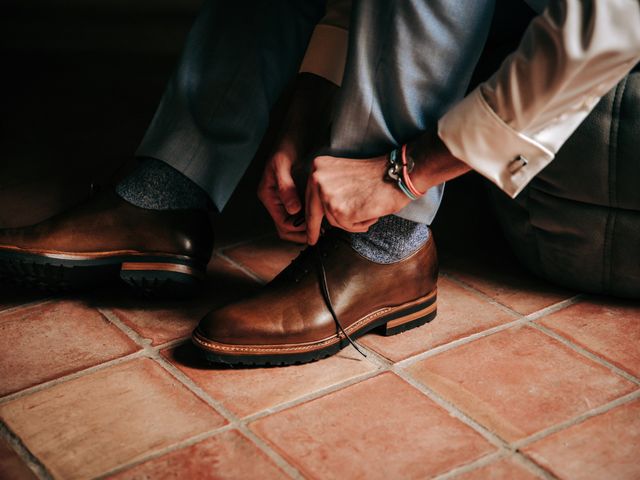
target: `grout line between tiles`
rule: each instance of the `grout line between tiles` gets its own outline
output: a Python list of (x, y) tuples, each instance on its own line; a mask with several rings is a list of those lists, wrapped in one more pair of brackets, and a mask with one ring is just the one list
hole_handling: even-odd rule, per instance
[(527, 468), (534, 471), (546, 480), (558, 480), (555, 476), (520, 453), (510, 444), (459, 409), (456, 405), (413, 378), (408, 372), (376, 352), (360, 344), (370, 359), (381, 367), (377, 373), (390, 372), (395, 374), (429, 398), (455, 418), (481, 435), (492, 445), (498, 447), (496, 451), (486, 455), (468, 464), (455, 468), (436, 477), (438, 479), (447, 479), (474, 469), (489, 463), (496, 459), (508, 456), (521, 457), (521, 463), (525, 463)]
[[(497, 448), (497, 450), (469, 464), (455, 468), (434, 478), (444, 480), (487, 464), (495, 460), (509, 455), (521, 457), (521, 462), (525, 463), (528, 469), (536, 472), (546, 480), (558, 480), (555, 476), (520, 453), (510, 444), (459, 409), (457, 406), (416, 380), (392, 362), (374, 351), (364, 346), (360, 345), (374, 363), (378, 364), (379, 368), (372, 377), (385, 372), (394, 373), (429, 398), (455, 418), (481, 435), (491, 444)], [(336, 390), (346, 387), (342, 386)]]
[(101, 478), (119, 471), (123, 471), (157, 456), (163, 455), (192, 444), (222, 431), (236, 428), (252, 439), (252, 442), (290, 476), (297, 479), (303, 478), (296, 468), (291, 465), (273, 450), (262, 442), (256, 442), (255, 436), (237, 416), (231, 412), (220, 402), (211, 397), (185, 374), (175, 367), (162, 356), (161, 350), (172, 344), (179, 344), (184, 342), (185, 338), (177, 339), (155, 347), (151, 345), (151, 341), (143, 337), (121, 321), (114, 313), (107, 309), (98, 309), (106, 318), (119, 328), (141, 347), (141, 355), (150, 358), (177, 380), (189, 391), (195, 395), (221, 415), (228, 423), (224, 426), (167, 447), (159, 452), (154, 452), (148, 455), (142, 454), (132, 461), (119, 466), (112, 471), (102, 474)]
[(219, 401), (213, 398), (200, 387), (195, 382), (164, 358), (159, 352), (155, 352), (154, 359), (173, 376), (183, 384), (184, 386), (218, 412), (228, 421), (230, 425), (238, 429), (251, 439), (255, 445), (259, 448), (281, 468), (294, 478), (302, 478), (297, 469), (291, 465), (275, 451), (263, 443), (256, 443), (255, 436), (246, 426), (245, 422), (228, 409)]
[(460, 338), (433, 348), (397, 362), (395, 365), (399, 367), (404, 368), (425, 359), (453, 349), (460, 346), (473, 342), (477, 340), (514, 327), (524, 325), (529, 323), (529, 321), (526, 317), (522, 317), (507, 323), (502, 324), (470, 335), (466, 337)]
[(44, 305), (51, 303), (57, 299), (53, 297), (45, 297), (45, 298), (32, 301), (10, 307), (4, 308), (0, 308), (0, 316), (2, 316), (13, 313), (20, 310), (27, 309), (31, 307), (39, 306)]
[(536, 311), (525, 314), (519, 312), (501, 303), (497, 300), (455, 276), (455, 275), (441, 272), (440, 276), (444, 277), (468, 291), (482, 298), (486, 301), (508, 313), (521, 317), (525, 317), (531, 320), (547, 315), (556, 311), (567, 307), (576, 303), (584, 298), (585, 294), (577, 294)]
[(554, 425), (529, 436), (516, 441), (511, 444), (512, 448), (519, 450), (541, 439), (578, 424), (593, 417), (607, 412), (615, 408), (633, 401), (640, 398), (640, 390), (634, 390), (634, 391), (605, 404), (592, 409), (568, 420)]
[[(535, 312), (509, 323), (444, 345), (402, 361), (390, 366), (390, 370), (418, 389), (461, 421), (474, 429), (499, 448), (510, 450), (515, 457), (529, 469), (546, 479), (553, 480), (558, 478), (517, 450), (521, 447), (576, 424), (621, 405), (640, 398), (640, 391), (635, 391), (565, 422), (551, 427), (519, 441), (510, 444), (459, 410), (457, 406), (414, 379), (403, 369), (424, 358), (456, 347), (460, 345), (514, 326), (528, 324), (535, 328), (545, 329), (534, 323), (535, 320), (570, 306), (583, 299), (585, 295), (579, 294)], [(634, 377), (585, 350), (560, 337), (558, 340), (590, 357), (637, 384), (638, 380)], [(461, 466), (460, 470), (455, 469), (436, 478), (451, 478), (450, 473), (458, 474), (468, 470)]]
[(529, 313), (526, 317), (529, 321), (534, 321), (540, 318), (557, 312), (581, 301), (586, 297), (582, 294), (578, 294), (566, 299), (558, 302), (548, 306), (536, 311)]
[(190, 335), (182, 337), (160, 344), (156, 345), (150, 345), (150, 347), (159, 352), (166, 349), (173, 348), (186, 344), (190, 341)]
[(152, 358), (169, 373), (178, 380), (190, 391), (214, 409), (225, 418), (226, 421), (232, 424), (238, 424), (239, 419), (234, 413), (229, 410), (219, 401), (212, 397), (185, 374), (173, 365), (163, 357), (160, 352), (153, 352)]
[(179, 381), (189, 390), (203, 401), (213, 408), (227, 420), (230, 427), (234, 427), (241, 431), (252, 440), (254, 444), (278, 465), (282, 469), (294, 478), (303, 478), (296, 468), (290, 464), (276, 452), (265, 444), (255, 441), (255, 436), (246, 426), (245, 421), (242, 420), (229, 410), (219, 401), (213, 398), (200, 387), (195, 382), (164, 358), (159, 351), (149, 347), (150, 353), (153, 359), (170, 374)]
[(391, 371), (428, 397), (435, 403), (446, 410), (452, 416), (468, 426), (478, 433), (494, 446), (500, 449), (505, 449), (509, 447), (508, 443), (483, 425), (478, 422), (461, 410), (454, 404), (414, 378), (406, 372), (400, 369), (392, 369)]
[(553, 338), (577, 353), (605, 367), (614, 373), (637, 385), (640, 385), (640, 380), (631, 374), (611, 363), (607, 360), (589, 351), (583, 347), (577, 344), (548, 328), (542, 325), (535, 323), (531, 323), (532, 327)]
[(295, 467), (289, 462), (264, 440), (257, 435), (245, 424), (241, 423), (238, 428), (247, 438), (272, 460), (293, 479), (298, 480), (305, 480), (306, 477)]
[(444, 473), (435, 476), (432, 480), (446, 480), (457, 477), (457, 476), (471, 471), (507, 457), (509, 454), (508, 450), (500, 450), (493, 452), (471, 462), (454, 468)]
[(485, 293), (477, 289), (471, 285), (461, 280), (455, 276), (444, 272), (440, 272), (438, 276), (446, 278), (460, 287), (470, 292), (509, 314), (519, 317), (526, 316), (521, 313), (499, 302)]
[[(186, 388), (215, 409), (219, 413), (230, 423), (237, 421), (237, 417), (230, 412), (219, 402), (211, 397), (186, 375), (167, 361), (162, 355), (159, 347), (154, 347), (150, 345), (150, 340), (142, 337), (120, 320), (110, 310), (101, 310), (102, 314), (120, 328), (122, 328), (142, 349), (145, 356), (154, 360), (165, 370), (182, 383)], [(185, 339), (178, 339), (175, 343), (181, 343)]]
[(248, 424), (270, 415), (274, 414), (307, 402), (313, 400), (320, 398), (329, 394), (346, 388), (374, 377), (386, 371), (379, 368), (372, 371), (357, 375), (341, 382), (315, 391), (286, 402), (281, 403), (275, 406), (267, 408), (242, 418), (241, 422)]
[(195, 395), (221, 415), (228, 424), (192, 437), (182, 442), (178, 442), (163, 449), (147, 454), (142, 454), (131, 461), (117, 467), (108, 472), (103, 473), (99, 478), (103, 478), (118, 472), (126, 470), (149, 460), (197, 443), (218, 433), (238, 427), (238, 419), (219, 402), (212, 398), (183, 373), (164, 358), (161, 354), (161, 349), (169, 347), (173, 344), (184, 344), (185, 338), (177, 339), (155, 347), (151, 345), (151, 340), (143, 337), (121, 321), (114, 313), (107, 309), (99, 309), (102, 314), (141, 347), (142, 356), (150, 358), (177, 380), (189, 391)]
[[(103, 314), (116, 325), (121, 328), (135, 341), (139, 344), (147, 354), (166, 371), (180, 382), (186, 388), (220, 414), (228, 423), (225, 428), (236, 428), (244, 433), (262, 451), (277, 465), (289, 475), (297, 480), (303, 478), (296, 468), (291, 465), (275, 451), (262, 442), (257, 442), (256, 437), (237, 416), (230, 411), (219, 401), (209, 395), (191, 379), (168, 361), (161, 355), (161, 350), (174, 343), (180, 344), (187, 340), (186, 338), (178, 339), (163, 345), (153, 347), (147, 339), (143, 338), (117, 318), (112, 312), (105, 310)], [(183, 446), (178, 444), (166, 449), (162, 454), (166, 454)], [(128, 463), (117, 468), (123, 471), (134, 466)], [(136, 464), (146, 461), (150, 458), (143, 455), (136, 461)]]
[(112, 310), (105, 308), (97, 308), (98, 311), (111, 323), (122, 331), (126, 335), (138, 345), (143, 348), (148, 348), (151, 344), (152, 340), (142, 336), (129, 326), (120, 319)]
[(220, 252), (216, 254), (221, 258), (232, 264), (232, 265), (240, 270), (261, 285), (265, 285), (267, 282), (258, 275), (252, 270), (241, 263), (234, 260), (223, 253)]
[(81, 370), (70, 374), (65, 375), (5, 396), (0, 399), (0, 405), (7, 403), (16, 399), (21, 398), (62, 383), (65, 383), (83, 376), (88, 375), (131, 360), (147, 356), (145, 351), (142, 349), (133, 353), (104, 362)]
[(519, 464), (523, 467), (547, 480), (558, 480), (558, 477), (551, 472), (547, 470), (519, 451), (515, 451), (512, 458)]
[[(406, 365), (401, 365), (401, 362), (394, 364), (382, 356), (368, 348), (364, 347), (365, 351), (383, 365), (379, 373), (386, 371), (394, 373), (425, 395), (454, 417), (484, 437), (488, 442), (499, 449), (495, 452), (491, 453), (471, 463), (451, 470), (435, 477), (444, 480), (475, 469), (501, 457), (511, 456), (517, 459), (524, 467), (534, 472), (546, 480), (557, 480), (557, 477), (518, 451), (519, 442), (509, 443), (458, 408), (455, 404), (451, 402), (412, 377), (409, 373), (405, 371)], [(577, 301), (577, 296), (550, 306), (538, 312), (534, 312), (526, 318), (516, 320), (511, 324), (523, 324), (531, 321), (528, 317), (537, 318), (570, 305), (572, 300)], [(605, 411), (640, 396), (640, 391), (628, 395), (608, 404), (609, 408), (602, 410)], [(548, 433), (552, 433), (565, 427), (564, 423), (560, 428), (554, 429), (550, 428)], [(582, 420), (574, 419), (566, 424), (577, 423)], [(591, 416), (601, 413), (599, 408), (595, 410)], [(540, 433), (541, 438), (546, 431)]]
[(558, 480), (553, 474), (535, 463), (513, 448), (514, 447), (486, 428), (481, 424), (469, 417), (463, 412), (459, 411), (455, 405), (440, 397), (440, 396), (412, 378), (402, 375), (398, 372), (394, 372), (402, 378), (420, 391), (460, 421), (479, 433), (493, 445), (499, 449), (470, 463), (455, 468), (437, 476), (433, 479), (442, 480), (450, 479), (484, 466), (503, 458), (517, 458), (524, 468), (534, 472), (539, 476), (547, 480)]
[(540, 317), (545, 316), (565, 308), (579, 301), (581, 297), (579, 294), (573, 297), (549, 306), (525, 316), (521, 316), (509, 322), (490, 328), (433, 348), (397, 362), (395, 365), (403, 368), (420, 361), (460, 346), (514, 327), (529, 324)]
[(14, 451), (31, 471), (41, 480), (53, 480), (53, 476), (39, 459), (29, 451), (22, 441), (4, 422), (0, 420), (0, 439), (4, 439), (5, 441)]
[(495, 446), (499, 449), (504, 449), (508, 448), (508, 443), (476, 421), (459, 409), (452, 403), (432, 390), (416, 380), (412, 377), (400, 367), (379, 354), (364, 346), (360, 345), (365, 351), (369, 359), (370, 355), (380, 366), (378, 373), (390, 372), (396, 375), (411, 385), (438, 405), (443, 408), (452, 416), (468, 426), (485, 438), (491, 444)]
[(104, 479), (122, 472), (151, 460), (180, 449), (187, 448), (195, 444), (226, 432), (233, 429), (233, 425), (227, 423), (226, 425), (209, 431), (198, 434), (187, 439), (168, 446), (158, 450), (155, 450), (151, 453), (143, 453), (137, 456), (125, 464), (121, 465), (102, 473), (98, 476), (93, 478), (96, 480)]

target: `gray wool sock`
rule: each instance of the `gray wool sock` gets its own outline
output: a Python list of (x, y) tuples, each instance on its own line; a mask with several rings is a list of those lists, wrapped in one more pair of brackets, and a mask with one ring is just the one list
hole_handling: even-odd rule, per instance
[(395, 262), (407, 257), (425, 244), (429, 237), (429, 229), (427, 225), (413, 222), (394, 215), (381, 217), (377, 223), (370, 227), (369, 231), (365, 233), (350, 233), (352, 247), (366, 258), (376, 263), (387, 264)]
[(144, 158), (134, 171), (116, 186), (116, 192), (121, 198), (134, 205), (142, 208), (156, 210), (166, 210), (189, 209), (205, 210), (209, 208), (210, 202), (208, 195), (197, 185), (181, 173), (164, 162), (150, 158)]

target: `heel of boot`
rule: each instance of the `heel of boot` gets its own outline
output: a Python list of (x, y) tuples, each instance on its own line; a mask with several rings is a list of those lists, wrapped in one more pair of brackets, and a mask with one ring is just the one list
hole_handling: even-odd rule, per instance
[(120, 275), (121, 279), (143, 296), (182, 298), (195, 294), (201, 286), (205, 276), (205, 267), (176, 263), (150, 262), (126, 262), (121, 265)]
[(423, 304), (419, 310), (409, 311), (401, 316), (397, 316), (381, 326), (380, 328), (383, 335), (388, 336), (395, 335), (400, 333), (423, 325), (433, 320), (437, 314), (437, 302), (434, 294), (432, 301), (431, 301), (424, 305)]

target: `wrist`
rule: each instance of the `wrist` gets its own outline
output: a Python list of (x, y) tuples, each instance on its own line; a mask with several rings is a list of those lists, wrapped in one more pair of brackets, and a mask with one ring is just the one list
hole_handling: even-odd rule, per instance
[(417, 189), (421, 191), (426, 191), (433, 186), (429, 172), (429, 163), (433, 158), (433, 154), (430, 150), (428, 143), (421, 137), (407, 144), (406, 150), (406, 154), (413, 162), (415, 166), (412, 175), (412, 179)]
[(407, 146), (406, 152), (415, 165), (411, 178), (417, 189), (421, 191), (425, 191), (444, 182), (452, 179), (469, 171), (470, 169), (465, 163), (453, 156), (446, 145), (435, 132), (425, 132), (422, 136), (411, 142)]

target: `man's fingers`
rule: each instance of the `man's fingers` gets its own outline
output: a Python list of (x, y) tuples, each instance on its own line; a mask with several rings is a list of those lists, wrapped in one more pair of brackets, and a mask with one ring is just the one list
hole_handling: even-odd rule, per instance
[(275, 193), (273, 193), (263, 202), (265, 207), (273, 220), (279, 233), (284, 233), (303, 232), (306, 230), (306, 226), (304, 222), (304, 217), (301, 217), (302, 222), (299, 221), (299, 217), (290, 216), (286, 211), (280, 202)]
[[(278, 189), (276, 178), (275, 171), (272, 165), (268, 165), (263, 174), (258, 190), (258, 197), (266, 209), (273, 220), (279, 235), (281, 236), (293, 233), (299, 233), (305, 238), (304, 230), (306, 230), (306, 226), (304, 223), (304, 215), (300, 214), (294, 217), (287, 212), (282, 202)], [(300, 241), (300, 237), (296, 236), (292, 241)]]
[(306, 230), (306, 226), (305, 219), (303, 215), (297, 216), (289, 216), (285, 211), (286, 218), (282, 225), (282, 230), (288, 232), (302, 232)]
[(345, 228), (345, 224), (340, 222), (336, 216), (324, 205), (324, 215), (329, 223), (333, 226), (344, 230), (348, 230), (348, 228)]
[(322, 220), (324, 216), (324, 212), (317, 184), (310, 176), (310, 178), (307, 184), (306, 197), (306, 214), (307, 236), (307, 243), (314, 246), (317, 242), (320, 235)]
[(277, 186), (280, 198), (288, 214), (293, 215), (301, 211), (301, 204), (291, 172), (292, 164), (292, 159), (289, 155), (282, 153), (278, 153), (274, 163)]
[(276, 224), (280, 224), (284, 225), (287, 219), (287, 213), (279, 202), (279, 200), (274, 192), (270, 192), (261, 199), (263, 204), (272, 218)]

